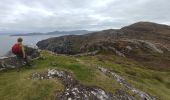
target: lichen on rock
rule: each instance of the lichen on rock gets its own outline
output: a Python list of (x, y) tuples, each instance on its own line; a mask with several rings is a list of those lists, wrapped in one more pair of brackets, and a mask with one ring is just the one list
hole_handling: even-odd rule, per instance
[(37, 80), (47, 79), (56, 78), (60, 79), (65, 87), (64, 91), (62, 92), (57, 92), (56, 95), (56, 100), (135, 100), (135, 98), (134, 97), (130, 95), (126, 92), (122, 90), (118, 90), (117, 89), (116, 94), (114, 94), (107, 92), (104, 90), (98, 87), (86, 86), (81, 84), (76, 80), (74, 78), (71, 74), (65, 71), (58, 70), (54, 69), (50, 69), (46, 72), (38, 73), (33, 73), (31, 77), (32, 79)]

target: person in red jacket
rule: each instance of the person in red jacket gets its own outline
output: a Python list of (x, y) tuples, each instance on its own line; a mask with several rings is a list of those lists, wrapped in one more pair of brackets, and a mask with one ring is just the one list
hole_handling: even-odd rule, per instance
[(27, 56), (25, 52), (23, 44), (22, 45), (23, 39), (22, 38), (18, 38), (17, 41), (17, 43), (13, 45), (12, 50), (12, 51), (16, 56), (18, 60), (19, 63), (21, 63), (17, 65), (18, 72), (20, 69), (20, 65), (22, 65), (23, 61), (26, 62), (27, 65), (30, 66), (30, 64), (27, 58)]

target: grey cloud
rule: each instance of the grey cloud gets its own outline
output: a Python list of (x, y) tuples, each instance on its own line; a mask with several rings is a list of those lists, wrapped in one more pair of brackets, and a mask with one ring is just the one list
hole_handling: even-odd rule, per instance
[(152, 0), (9, 0), (3, 1), (5, 0), (0, 0), (0, 32), (4, 31), (31, 32), (44, 32), (58, 30), (78, 30), (82, 29), (93, 30), (99, 30), (111, 28), (119, 28), (125, 25), (131, 24), (131, 23), (139, 21), (152, 21), (166, 24), (170, 24), (170, 14), (169, 12), (170, 8), (170, 4), (168, 0), (156, 0), (158, 1)]

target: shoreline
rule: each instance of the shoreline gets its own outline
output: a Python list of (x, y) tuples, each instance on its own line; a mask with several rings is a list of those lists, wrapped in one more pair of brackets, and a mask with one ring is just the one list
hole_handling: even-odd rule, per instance
[[(12, 46), (15, 42), (18, 37), (16, 36), (11, 36), (8, 34), (0, 34), (0, 48), (1, 46), (0, 51), (0, 59), (2, 57), (6, 57), (6, 56), (11, 49)], [(40, 42), (39, 41), (53, 37), (60, 37), (56, 35), (41, 36), (43, 35), (39, 36), (30, 36), (26, 37), (28, 36), (22, 37), (24, 40), (23, 44), (28, 45), (26, 46), (30, 46), (36, 48), (37, 48), (36, 44), (38, 43), (36, 42)]]

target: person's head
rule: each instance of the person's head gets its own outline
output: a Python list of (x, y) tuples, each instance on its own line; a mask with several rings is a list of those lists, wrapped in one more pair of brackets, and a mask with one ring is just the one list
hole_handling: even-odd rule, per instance
[(22, 38), (18, 38), (17, 41), (17, 42), (22, 43), (23, 39)]

